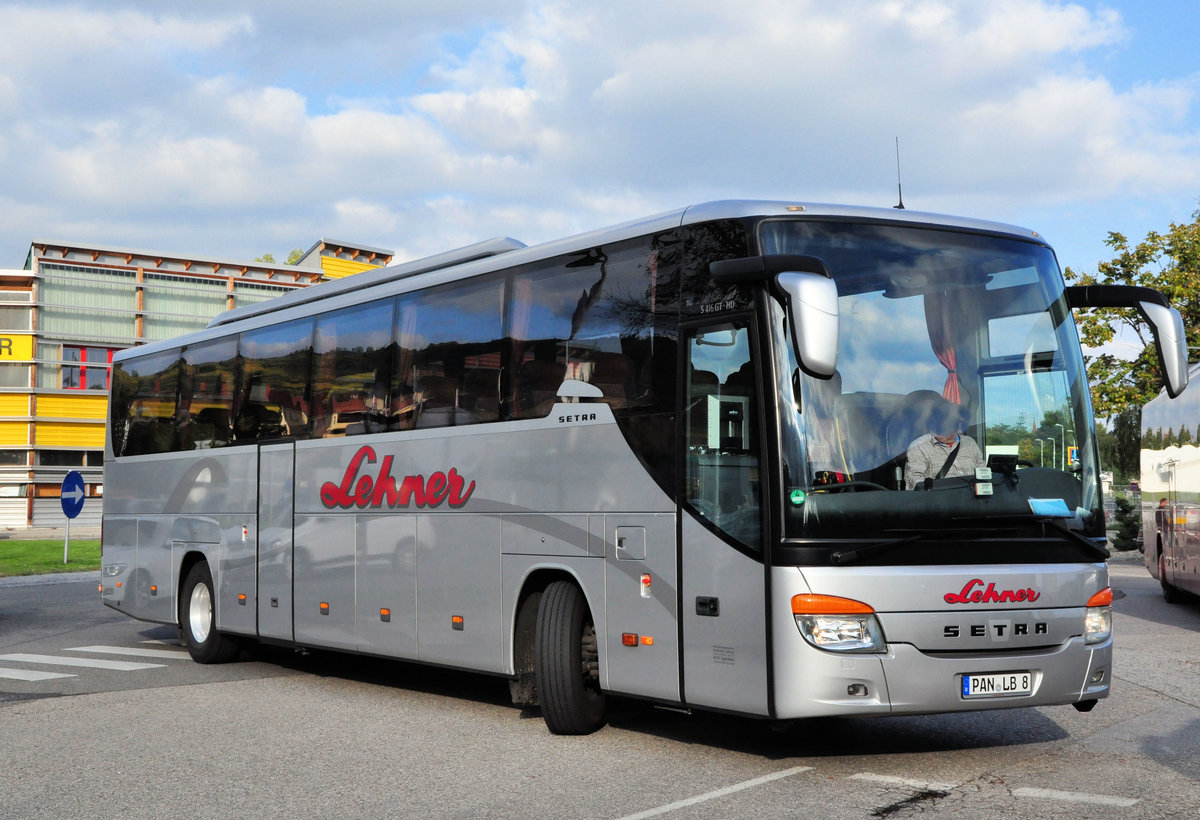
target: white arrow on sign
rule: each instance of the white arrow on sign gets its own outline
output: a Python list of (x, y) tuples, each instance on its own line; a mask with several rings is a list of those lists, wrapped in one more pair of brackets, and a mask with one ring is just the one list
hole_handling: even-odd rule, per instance
[(84, 489), (80, 486), (76, 485), (68, 491), (62, 491), (62, 497), (69, 499), (75, 502), (77, 502), (84, 497)]

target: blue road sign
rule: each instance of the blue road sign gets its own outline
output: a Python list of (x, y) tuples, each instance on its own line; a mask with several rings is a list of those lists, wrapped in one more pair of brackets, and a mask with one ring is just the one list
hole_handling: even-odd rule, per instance
[(61, 505), (64, 513), (69, 520), (78, 516), (82, 510), (85, 498), (84, 480), (79, 471), (72, 470), (64, 478), (61, 491)]

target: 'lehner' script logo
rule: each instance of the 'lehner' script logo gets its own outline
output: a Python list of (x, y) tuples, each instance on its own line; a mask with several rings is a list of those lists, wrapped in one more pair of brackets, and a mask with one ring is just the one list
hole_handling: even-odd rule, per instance
[(473, 480), (466, 486), (463, 478), (453, 467), (447, 472), (435, 471), (426, 478), (421, 475), (407, 475), (398, 481), (390, 474), (393, 461), (391, 454), (384, 457), (377, 475), (359, 474), (363, 464), (375, 464), (377, 455), (371, 446), (363, 446), (353, 456), (340, 483), (327, 482), (322, 485), (320, 492), (321, 501), (326, 508), (406, 507), (412, 504), (418, 507), (437, 507), (444, 503), (454, 508), (462, 507), (469, 499), (476, 486)]
[(994, 583), (989, 583), (985, 589), (976, 589), (984, 583), (981, 579), (974, 579), (965, 584), (960, 593), (949, 593), (944, 596), (944, 600), (950, 604), (1032, 602), (1040, 598), (1040, 593), (1031, 588), (1012, 590), (1003, 590), (997, 593)]

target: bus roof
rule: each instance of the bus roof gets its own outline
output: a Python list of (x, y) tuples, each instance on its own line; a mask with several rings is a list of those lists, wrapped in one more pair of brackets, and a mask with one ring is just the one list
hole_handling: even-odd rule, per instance
[[(544, 259), (686, 225), (720, 220), (771, 217), (792, 217), (906, 224), (996, 234), (1044, 244), (1044, 239), (1034, 231), (1002, 223), (902, 209), (779, 201), (728, 200), (703, 203), (529, 247), (513, 238), (495, 238), (424, 258), (374, 269), (297, 290), (266, 301), (229, 310), (212, 319), (205, 330), (185, 335), (210, 337), (214, 329), (258, 317), (362, 291), (400, 280), (426, 276), (441, 282)], [(178, 346), (183, 339), (161, 340), (116, 354), (121, 358)]]
[(910, 222), (1017, 235), (1024, 239), (1039, 238), (1035, 232), (1005, 224), (897, 209), (767, 201), (728, 200), (705, 203), (530, 247), (512, 238), (495, 238), (424, 258), (371, 270), (299, 290), (259, 303), (233, 309), (215, 317), (207, 326), (214, 327), (375, 286), (383, 283), (450, 268), (520, 250), (528, 251), (519, 259), (504, 259), (503, 266), (565, 252), (682, 225), (721, 219), (763, 216), (796, 215)]

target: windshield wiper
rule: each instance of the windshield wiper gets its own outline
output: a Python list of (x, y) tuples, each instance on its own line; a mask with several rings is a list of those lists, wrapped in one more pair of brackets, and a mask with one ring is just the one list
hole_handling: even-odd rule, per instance
[(1063, 519), (1054, 518), (1023, 512), (1016, 513), (987, 515), (980, 517), (984, 520), (991, 520), (1026, 521), (1040, 524), (1051, 529), (1068, 541), (1084, 546), (1096, 557), (1107, 561), (1110, 556), (1106, 550), (1091, 539), (1075, 531), (1060, 523)]
[(831, 554), (830, 559), (834, 565), (845, 565), (889, 550), (896, 547), (912, 543), (919, 540), (920, 536), (914, 535), (908, 537), (873, 543), (860, 548), (835, 552)]

